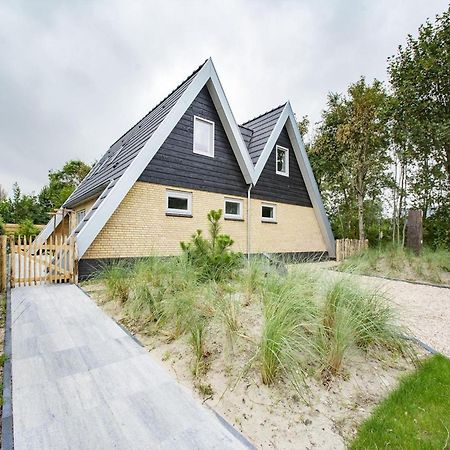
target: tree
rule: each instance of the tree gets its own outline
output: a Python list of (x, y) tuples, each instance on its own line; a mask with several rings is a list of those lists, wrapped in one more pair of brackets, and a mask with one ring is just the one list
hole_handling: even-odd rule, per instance
[(40, 202), (49, 210), (59, 208), (67, 199), (70, 195), (81, 182), (91, 169), (92, 168), (81, 160), (70, 160), (65, 164), (61, 170), (53, 171), (49, 171), (49, 184), (42, 189), (39, 195)]
[(311, 162), (330, 212), (334, 219), (334, 227), (339, 229), (343, 236), (351, 238), (355, 228), (354, 217), (358, 218), (357, 229), (359, 239), (365, 239), (366, 235), (365, 217), (368, 209), (368, 202), (377, 202), (388, 180), (386, 171), (390, 161), (388, 150), (389, 140), (386, 109), (388, 97), (381, 83), (375, 79), (372, 85), (367, 85), (365, 79), (362, 78), (348, 88), (347, 96), (329, 93), (327, 109), (322, 113), (322, 121), (319, 126), (310, 150)]
[[(450, 8), (435, 20), (435, 24), (428, 21), (420, 27), (417, 38), (409, 35), (405, 46), (399, 46), (397, 54), (388, 59), (388, 70), (393, 100), (392, 116), (393, 122), (393, 139), (396, 146), (398, 159), (405, 170), (405, 184), (413, 206), (423, 209), (426, 231), (429, 222), (431, 231), (436, 223), (436, 217), (427, 222), (427, 217), (436, 214), (440, 217), (445, 217), (445, 211), (449, 211), (450, 171)], [(450, 227), (447, 219), (446, 228)]]

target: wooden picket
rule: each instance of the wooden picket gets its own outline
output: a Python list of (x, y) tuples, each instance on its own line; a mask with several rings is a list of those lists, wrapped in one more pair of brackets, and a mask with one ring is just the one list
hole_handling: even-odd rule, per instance
[(72, 237), (68, 238), (61, 236), (50, 236), (46, 242), (37, 242), (30, 237), (22, 236), (9, 236), (10, 256), (10, 281), (11, 287), (30, 285), (35, 285), (38, 283), (77, 283), (78, 279), (77, 273), (76, 254), (76, 240)]
[(355, 239), (337, 239), (336, 242), (336, 261), (341, 261), (354, 255), (368, 248), (368, 239), (363, 240)]
[(0, 235), (0, 292), (4, 291), (6, 289), (7, 277), (7, 237), (4, 235)]

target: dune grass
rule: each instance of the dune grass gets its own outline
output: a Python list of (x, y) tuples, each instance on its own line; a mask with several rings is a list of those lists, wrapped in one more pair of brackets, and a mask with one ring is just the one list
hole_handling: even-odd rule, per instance
[(397, 245), (388, 245), (384, 247), (371, 248), (343, 261), (337, 268), (342, 271), (368, 275), (381, 275), (396, 278), (415, 281), (423, 281), (440, 284), (446, 284), (450, 283), (450, 251), (446, 249), (436, 249), (424, 248), (420, 255), (416, 255), (408, 249)]
[(382, 449), (448, 449), (450, 444), (450, 360), (440, 355), (435, 355), (424, 362), (417, 371), (403, 379), (398, 388), (389, 395), (375, 410), (372, 415), (361, 427), (356, 438), (350, 446), (351, 450)]
[(380, 291), (360, 287), (353, 281), (349, 279), (331, 281), (325, 291), (325, 299), (321, 314), (321, 324), (319, 336), (320, 348), (324, 365), (323, 370), (325, 374), (336, 375), (340, 372), (345, 357), (355, 348), (363, 351), (384, 349), (393, 352), (405, 352), (407, 348), (406, 342), (402, 337), (406, 332), (398, 325), (393, 311)]
[[(251, 365), (259, 370), (262, 382), (268, 386), (281, 379), (290, 380), (298, 388), (307, 375), (316, 374), (327, 380), (340, 375), (350, 367), (353, 353), (402, 352), (407, 346), (402, 338), (403, 330), (397, 324), (391, 307), (380, 292), (360, 288), (349, 278), (328, 281), (324, 273), (307, 269), (303, 266), (284, 274), (264, 261), (256, 259), (238, 268), (232, 276), (218, 282), (214, 277), (208, 280), (199, 279), (197, 269), (185, 256), (175, 258), (144, 258), (132, 264), (117, 262), (106, 267), (97, 276), (104, 281), (107, 296), (116, 301), (138, 329), (150, 334), (161, 332), (169, 341), (185, 335), (192, 350), (192, 372), (196, 378), (205, 373), (211, 327), (223, 331), (223, 349), (227, 355), (232, 355), (237, 339), (245, 339)], [(251, 304), (255, 323), (259, 323), (257, 331), (243, 328), (246, 308)], [(250, 340), (248, 330), (253, 334)]]

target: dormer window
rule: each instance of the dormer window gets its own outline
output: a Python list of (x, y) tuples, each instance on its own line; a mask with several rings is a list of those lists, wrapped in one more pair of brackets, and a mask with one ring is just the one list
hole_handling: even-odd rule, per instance
[(289, 176), (289, 149), (277, 145), (276, 148), (276, 173), (280, 175), (287, 176)]
[(214, 122), (208, 120), (200, 117), (194, 116), (194, 128), (193, 151), (194, 153), (210, 157), (214, 157)]

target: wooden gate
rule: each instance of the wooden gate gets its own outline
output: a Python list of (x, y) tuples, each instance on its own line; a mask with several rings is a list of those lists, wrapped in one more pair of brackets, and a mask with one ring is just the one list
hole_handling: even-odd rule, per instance
[(10, 284), (12, 288), (17, 286), (34, 285), (41, 283), (66, 283), (68, 282), (77, 283), (77, 265), (76, 242), (74, 237), (69, 238), (62, 236), (50, 236), (46, 242), (38, 242), (31, 237), (21, 236), (9, 236), (9, 242), (10, 264)]

